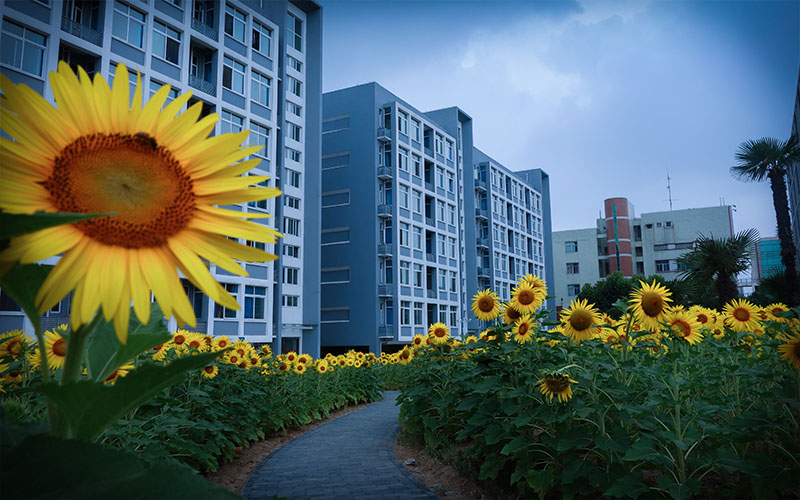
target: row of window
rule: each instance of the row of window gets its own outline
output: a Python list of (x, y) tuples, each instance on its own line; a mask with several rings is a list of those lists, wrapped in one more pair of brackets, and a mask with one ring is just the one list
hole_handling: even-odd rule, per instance
[[(426, 149), (433, 148), (437, 155), (445, 156), (445, 144), (447, 149), (446, 158), (451, 161), (455, 161), (455, 146), (452, 140), (437, 132), (427, 127), (423, 128), (421, 121), (413, 117), (409, 118), (409, 113), (399, 109), (397, 126), (400, 133), (418, 143), (423, 143)], [(387, 107), (378, 109), (378, 114), (379, 126), (386, 129), (391, 129), (392, 125), (391, 112), (391, 108)], [(409, 134), (409, 120), (411, 124), (411, 131)]]
[[(425, 265), (406, 261), (400, 261), (399, 278), (400, 285), (407, 286), (411, 286), (415, 288), (426, 288), (430, 290), (436, 290), (438, 285), (438, 290), (442, 291), (456, 293), (458, 289), (458, 275), (456, 271), (426, 267)], [(380, 270), (379, 280), (380, 284), (389, 285), (394, 284), (394, 271), (392, 259), (386, 259), (381, 261), (379, 266)]]
[[(399, 245), (408, 248), (412, 248), (429, 254), (436, 255), (453, 259), (457, 258), (457, 241), (455, 237), (448, 236), (432, 232), (426, 232), (422, 227), (403, 222), (399, 222)], [(379, 224), (380, 244), (393, 244), (393, 224), (390, 219), (388, 220), (382, 220)]]
[[(265, 305), (267, 293), (266, 287), (262, 286), (245, 285), (243, 287), (238, 284), (224, 283), (223, 286), (227, 292), (231, 294), (241, 304), (243, 299), (244, 305), (242, 312), (244, 319), (265, 319)], [(215, 303), (214, 308), (214, 317), (221, 319), (233, 319), (238, 318), (238, 311), (226, 308), (219, 304)], [(190, 299), (194, 305), (198, 297), (203, 298), (202, 292), (195, 290)], [(238, 297), (241, 289), (244, 293), (242, 298)]]
[[(457, 306), (451, 306), (431, 304), (431, 313), (434, 317), (425, 319), (425, 303), (417, 302), (413, 302), (413, 309), (411, 301), (406, 301), (400, 300), (400, 324), (403, 326), (426, 326), (430, 323), (437, 321), (444, 323), (453, 328), (457, 326), (458, 320), (458, 310)], [(438, 318), (435, 310), (438, 309)]]
[[(506, 174), (495, 167), (491, 167), (491, 185), (513, 201), (529, 209), (541, 210), (541, 195), (513, 178), (511, 174)], [(475, 176), (476, 180), (485, 180), (485, 166), (480, 166), (475, 172)]]

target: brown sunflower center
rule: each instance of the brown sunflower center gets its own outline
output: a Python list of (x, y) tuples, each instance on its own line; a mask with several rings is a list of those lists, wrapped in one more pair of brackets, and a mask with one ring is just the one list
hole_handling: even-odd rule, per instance
[(228, 343), (224, 340), (220, 340), (218, 343), (218, 348), (222, 349), (227, 347)]
[(186, 341), (186, 337), (183, 335), (176, 335), (174, 338), (174, 343), (177, 345), (181, 345)]
[(544, 383), (549, 390), (555, 393), (560, 393), (566, 390), (569, 386), (569, 381), (565, 376), (561, 375), (556, 375), (545, 378)]
[(495, 304), (494, 300), (489, 297), (482, 297), (478, 303), (478, 309), (483, 312), (487, 313), (491, 312), (494, 308)]
[(169, 237), (184, 229), (191, 219), (196, 206), (192, 180), (169, 151), (145, 134), (127, 135), (102, 133), (82, 136), (64, 148), (55, 159), (52, 174), (42, 184), (49, 193), (50, 200), (59, 211), (82, 213), (118, 212), (117, 216), (87, 220), (74, 224), (87, 236), (102, 243), (130, 248), (155, 247), (164, 245)]
[(509, 307), (506, 309), (506, 313), (509, 318), (513, 320), (517, 320), (521, 317), (521, 313), (518, 311), (513, 307)]
[(436, 328), (433, 333), (434, 333), (435, 336), (441, 338), (445, 337), (447, 335), (447, 331), (443, 328)]
[(518, 335), (522, 336), (526, 334), (527, 333), (529, 328), (527, 323), (523, 323), (519, 325), (518, 330)]
[(576, 310), (571, 313), (568, 320), (572, 328), (577, 331), (583, 331), (591, 327), (593, 323), (592, 315), (588, 312), (583, 310)]
[(194, 349), (198, 349), (200, 346), (200, 342), (197, 340), (193, 340), (189, 342), (189, 347)]
[(204, 367), (205, 372), (210, 374), (214, 372), (214, 366), (212, 365), (210, 366), (208, 366)]
[(710, 320), (709, 319), (706, 315), (701, 313), (702, 314), (698, 314), (696, 318), (699, 323), (704, 324), (708, 322)]
[(792, 351), (795, 359), (800, 359), (800, 342), (796, 342), (793, 344)]
[(523, 305), (529, 305), (534, 301), (535, 297), (532, 291), (527, 289), (522, 289), (519, 293), (517, 297), (518, 302)]
[(691, 328), (685, 321), (681, 320), (676, 320), (671, 323), (674, 331), (684, 337), (689, 337), (691, 333)]
[(65, 341), (60, 338), (53, 343), (52, 350), (55, 355), (63, 358), (66, 354), (66, 350), (67, 346)]
[(736, 308), (733, 312), (733, 317), (740, 322), (744, 322), (749, 321), (751, 316), (749, 311), (744, 308)]
[(641, 307), (647, 316), (652, 317), (657, 317), (663, 312), (664, 306), (664, 300), (657, 292), (643, 292), (641, 299)]

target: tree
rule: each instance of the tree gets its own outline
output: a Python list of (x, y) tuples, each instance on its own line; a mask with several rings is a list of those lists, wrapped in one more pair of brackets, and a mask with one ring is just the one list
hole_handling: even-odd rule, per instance
[(665, 281), (663, 277), (659, 275), (653, 275), (647, 278), (645, 276), (637, 274), (629, 278), (625, 278), (620, 271), (615, 271), (603, 279), (593, 284), (586, 284), (579, 293), (577, 298), (594, 304), (600, 312), (608, 314), (616, 319), (620, 318), (620, 311), (613, 307), (613, 304), (620, 299), (627, 300), (633, 290), (640, 287), (639, 281), (644, 281), (651, 284), (654, 280), (658, 283), (672, 290), (671, 284)]
[(679, 266), (685, 269), (681, 275), (683, 279), (700, 283), (713, 281), (716, 289), (718, 304), (715, 306), (720, 307), (726, 303), (738, 297), (738, 288), (735, 278), (737, 274), (748, 269), (750, 264), (750, 251), (758, 240), (758, 232), (754, 229), (748, 229), (729, 238), (715, 239), (701, 234), (696, 241), (695, 249), (678, 258)]
[(790, 305), (800, 305), (800, 287), (797, 280), (797, 271), (795, 263), (796, 249), (793, 243), (785, 177), (787, 168), (795, 162), (800, 161), (800, 141), (795, 134), (786, 141), (766, 137), (756, 140), (749, 140), (740, 144), (735, 156), (738, 163), (731, 168), (732, 175), (740, 180), (759, 182), (769, 179), (777, 221), (778, 235), (780, 241), (782, 262), (784, 266), (787, 283), (792, 293), (787, 299)]

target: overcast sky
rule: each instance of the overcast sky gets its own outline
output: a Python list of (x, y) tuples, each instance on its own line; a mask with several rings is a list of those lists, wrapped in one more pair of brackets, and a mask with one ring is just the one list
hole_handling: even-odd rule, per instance
[(764, 237), (777, 234), (769, 184), (746, 184), (729, 177), (737, 147), (744, 140), (768, 136), (786, 139), (790, 132), (800, 60), (800, 1), (575, 1), (542, 2), (501, 0), (490, 2), (454, 0), (424, 1), (379, 1), (323, 0), (324, 92), (375, 81), (423, 111), (458, 105), (473, 117), (475, 145), (513, 171), (541, 167), (550, 174), (553, 230), (592, 227), (606, 197), (624, 196), (634, 204), (637, 213), (669, 210), (666, 172), (670, 172), (674, 209), (734, 204), (735, 231), (756, 227)]

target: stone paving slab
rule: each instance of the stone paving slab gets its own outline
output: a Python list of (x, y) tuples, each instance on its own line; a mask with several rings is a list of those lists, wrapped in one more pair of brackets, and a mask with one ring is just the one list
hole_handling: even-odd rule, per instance
[(439, 499), (437, 495), (420, 483), (395, 458), (393, 449), (398, 427), (399, 407), (394, 405), (399, 391), (385, 391), (383, 400), (322, 425), (281, 446), (260, 463), (244, 488), (243, 497), (249, 500), (267, 500), (275, 495), (295, 500), (394, 500)]

